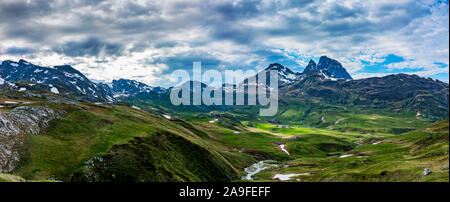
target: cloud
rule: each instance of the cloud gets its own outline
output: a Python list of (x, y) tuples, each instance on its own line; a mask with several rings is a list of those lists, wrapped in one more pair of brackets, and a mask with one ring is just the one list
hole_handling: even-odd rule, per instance
[[(191, 69), (192, 62), (201, 60), (205, 69), (235, 69), (239, 68), (259, 70), (274, 62), (278, 62), (298, 71), (302, 70), (308, 61), (326, 55), (341, 62), (354, 77), (363, 76), (373, 76), (406, 70), (425, 76), (448, 74), (449, 46), (449, 1), (431, 0), (416, 1), (412, 0), (382, 0), (374, 1), (352, 0), (343, 1), (329, 0), (324, 1), (314, 0), (235, 0), (229, 1), (209, 0), (177, 0), (165, 1), (161, 0), (143, 1), (137, 0), (115, 1), (23, 0), (5, 0), (0, 2), (0, 59), (18, 59), (23, 57), (32, 62), (43, 65), (71, 64), (94, 79), (107, 80), (123, 77), (134, 79), (157, 85), (175, 69)], [(389, 55), (395, 55), (405, 60), (401, 62), (385, 62)]]
[(10, 21), (22, 21), (29, 18), (38, 17), (50, 14), (52, 10), (51, 7), (51, 1), (44, 0), (26, 1), (5, 0), (0, 2), (0, 19), (7, 19)]
[(23, 55), (30, 54), (36, 52), (36, 50), (29, 48), (14, 47), (10, 47), (6, 49), (5, 54), (14, 55)]
[(55, 52), (63, 54), (67, 56), (75, 57), (80, 56), (114, 56), (121, 55), (124, 48), (121, 44), (105, 42), (97, 38), (90, 38), (80, 41), (71, 41), (64, 44), (56, 48), (55, 47)]

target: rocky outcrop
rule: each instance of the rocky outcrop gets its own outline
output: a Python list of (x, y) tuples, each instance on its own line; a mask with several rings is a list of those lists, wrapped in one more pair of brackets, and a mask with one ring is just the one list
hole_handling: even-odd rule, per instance
[(20, 106), (8, 112), (0, 112), (0, 172), (11, 172), (20, 160), (20, 148), (23, 146), (26, 135), (35, 135), (40, 133), (48, 127), (50, 121), (61, 117), (65, 113), (61, 111), (55, 111), (49, 108), (32, 106)]
[(422, 174), (423, 176), (427, 176), (427, 175), (431, 174), (431, 170), (429, 168), (425, 168), (423, 173)]

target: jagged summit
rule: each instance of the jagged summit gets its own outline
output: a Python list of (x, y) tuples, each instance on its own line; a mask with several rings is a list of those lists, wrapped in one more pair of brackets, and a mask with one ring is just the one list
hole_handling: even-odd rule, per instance
[(344, 67), (337, 61), (326, 56), (321, 56), (319, 60), (319, 63), (316, 64), (314, 60), (310, 60), (303, 73), (306, 74), (310, 74), (316, 72), (318, 72), (327, 76), (328, 77), (346, 79), (352, 79), (352, 77), (348, 73)]
[(278, 63), (273, 63), (268, 66), (264, 71), (277, 70), (278, 72), (280, 84), (288, 84), (302, 79), (309, 76), (314, 75), (318, 75), (327, 79), (352, 79), (352, 78), (341, 64), (337, 61), (326, 56), (321, 56), (318, 64), (314, 60), (310, 60), (303, 73), (294, 72), (288, 68)]
[(18, 63), (21, 64), (27, 65), (31, 65), (31, 63), (26, 61), (27, 60), (21, 59), (20, 59)]
[(134, 80), (126, 79), (120, 79), (118, 80), (113, 80), (111, 84), (110, 85), (110, 90), (114, 95), (114, 97), (127, 96), (136, 94), (141, 93), (152, 93), (150, 92), (159, 93), (157, 94), (166, 92), (166, 89), (159, 87), (152, 87), (146, 84)]
[(316, 64), (313, 60), (310, 60), (309, 64), (307, 66), (304, 71), (304, 73), (319, 72), (323, 73), (330, 77), (336, 78), (349, 79), (353, 79), (350, 75), (342, 65), (336, 60), (329, 58), (326, 56), (321, 56), (319, 60), (319, 63)]
[(326, 56), (321, 56), (318, 63), (311, 59), (303, 72), (304, 73), (297, 73), (292, 71), (288, 68), (278, 63), (274, 63), (269, 65), (264, 71), (275, 70), (279, 70), (279, 80), (283, 83), (291, 83), (306, 76), (311, 75), (321, 75), (326, 78), (333, 79), (353, 79), (343, 66), (337, 61)]
[(317, 65), (314, 60), (311, 59), (305, 69), (304, 72), (307, 72), (315, 70)]
[(296, 73), (291, 70), (288, 68), (278, 63), (272, 63), (274, 64), (270, 64), (264, 71), (269, 72), (267, 71), (274, 70), (278, 70), (279, 80), (281, 83), (291, 83), (297, 79), (300, 74), (301, 73)]

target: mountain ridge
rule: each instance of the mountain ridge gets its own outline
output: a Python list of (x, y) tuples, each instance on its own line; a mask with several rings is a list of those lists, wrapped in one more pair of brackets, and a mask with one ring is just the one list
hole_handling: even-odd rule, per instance
[[(38, 66), (28, 62), (21, 58), (18, 62), (7, 60), (3, 61), (0, 66), (0, 71), (1, 85), (6, 82), (12, 83), (22, 81), (40, 84), (46, 84), (55, 89), (63, 88), (81, 96), (81, 98), (90, 101), (99, 101), (114, 102), (116, 97), (120, 97), (134, 95), (140, 93), (148, 93), (151, 91), (159, 94), (167, 92), (167, 89), (160, 87), (152, 87), (140, 82), (134, 80), (124, 79), (114, 80), (110, 83), (95, 83), (85, 76), (85, 75), (69, 65), (58, 65), (51, 67)], [(56, 90), (53, 92), (58, 92), (62, 90)]]
[[(264, 70), (267, 76), (270, 70), (277, 70), (279, 77), (279, 86), (281, 98), (289, 98), (301, 99), (303, 103), (309, 100), (320, 100), (325, 103), (336, 104), (367, 105), (371, 107), (410, 111), (420, 114), (425, 114), (432, 118), (448, 116), (448, 84), (443, 82), (405, 74), (396, 74), (383, 77), (375, 77), (353, 80), (338, 61), (322, 56), (317, 65), (312, 59), (302, 73), (295, 72), (278, 63), (271, 64)], [(153, 87), (134, 80), (124, 79), (115, 80), (110, 83), (94, 83), (81, 73), (68, 65), (53, 66), (53, 68), (36, 66), (22, 59), (18, 62), (8, 61), (3, 61), (0, 67), (0, 76), (2, 84), (20, 91), (29, 89), (15, 87), (14, 82), (23, 81), (47, 84), (51, 92), (66, 92), (60, 88), (66, 88), (80, 95), (83, 100), (113, 103), (124, 100), (134, 104), (137, 100), (154, 102), (169, 108), (174, 108), (168, 103), (170, 88)], [(224, 87), (225, 91), (236, 91), (234, 84), (232, 89)], [(229, 110), (231, 107), (223, 107), (222, 110)], [(243, 84), (248, 83), (248, 78)], [(266, 78), (266, 82), (271, 81)]]

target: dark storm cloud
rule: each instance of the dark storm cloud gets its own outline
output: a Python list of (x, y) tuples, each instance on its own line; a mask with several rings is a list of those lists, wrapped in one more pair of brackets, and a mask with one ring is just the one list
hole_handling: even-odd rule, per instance
[(29, 48), (12, 47), (10, 47), (6, 49), (5, 54), (16, 55), (21, 55), (30, 54), (36, 52), (36, 50)]
[(219, 13), (223, 20), (230, 21), (238, 20), (238, 19), (255, 17), (260, 11), (257, 6), (262, 2), (258, 0), (249, 0), (247, 1), (241, 1), (237, 3), (230, 2), (224, 3), (219, 4), (215, 9), (215, 11)]
[(82, 41), (75, 41), (69, 42), (59, 47), (55, 48), (55, 52), (56, 51), (65, 55), (74, 57), (75, 56), (98, 56), (103, 53), (107, 56), (114, 56), (121, 55), (124, 47), (120, 44), (111, 43), (105, 42), (97, 38), (89, 38)]
[(233, 41), (240, 44), (249, 44), (251, 43), (253, 39), (255, 39), (257, 32), (255, 33), (253, 29), (249, 28), (235, 27), (232, 26), (234, 25), (224, 24), (224, 25), (220, 27), (226, 27), (228, 28), (224, 29), (217, 27), (212, 33), (212, 37), (216, 40), (228, 40)]
[(44, 37), (48, 30), (43, 30), (38, 28), (36, 24), (30, 23), (29, 19), (38, 19), (41, 17), (49, 15), (52, 13), (51, 1), (43, 0), (39, 0), (26, 2), (18, 1), (12, 1), (6, 0), (4, 1), (0, 1), (0, 26), (1, 30), (0, 35), (3, 33), (5, 35), (9, 38), (23, 38), (28, 39), (31, 41), (41, 41)]
[(259, 47), (249, 53), (247, 51), (245, 54), (253, 55), (257, 55), (261, 59), (250, 63), (245, 63), (241, 61), (226, 61), (221, 58), (211, 54), (207, 52), (187, 52), (174, 55), (175, 56), (165, 57), (163, 56), (154, 61), (148, 62), (148, 64), (160, 64), (158, 63), (166, 64), (169, 68), (164, 70), (162, 73), (169, 73), (177, 69), (192, 70), (192, 66), (194, 61), (201, 61), (203, 69), (216, 69), (224, 67), (227, 69), (252, 69), (261, 63), (265, 66), (267, 66), (272, 63), (277, 62), (289, 66), (290, 68), (297, 69), (299, 68), (298, 64), (292, 61), (292, 59), (283, 54), (261, 47)]
[(179, 69), (191, 70), (194, 61), (201, 61), (202, 63), (202, 67), (205, 68), (210, 68), (214, 69), (219, 67), (223, 62), (220, 59), (213, 56), (207, 53), (199, 52), (185, 52), (187, 53), (178, 54), (174, 56), (168, 57), (161, 57), (150, 63), (152, 64), (156, 64), (160, 63), (167, 64), (169, 68), (165, 70), (166, 74), (173, 71)]
[(47, 39), (51, 34), (51, 30), (42, 29), (39, 25), (35, 25), (23, 26), (24, 24), (17, 23), (18, 26), (8, 26), (3, 29), (3, 33), (2, 34), (6, 37), (12, 40), (19, 39), (24, 39), (30, 42), (36, 43), (36, 42), (44, 44), (46, 38)]
[(172, 42), (169, 41), (165, 42), (157, 42), (154, 46), (154, 48), (158, 48), (156, 49), (163, 48), (172, 48), (176, 46), (177, 44), (176, 42)]
[[(203, 28), (208, 33), (211, 40), (226, 40), (241, 44), (252, 45), (268, 38), (279, 36), (290, 36), (297, 37), (301, 40), (315, 40), (314, 37), (318, 34), (325, 36), (341, 36), (384, 31), (403, 27), (409, 23), (417, 16), (421, 16), (427, 13), (426, 8), (413, 4), (382, 6), (374, 12), (358, 4), (350, 8), (339, 3), (322, 4), (312, 0), (290, 1), (284, 4), (277, 2), (271, 2), (264, 6), (262, 1), (251, 0), (247, 1), (201, 2), (192, 1), (176, 2), (163, 11), (172, 18), (162, 18), (161, 2), (155, 2), (144, 5), (131, 1), (119, 1), (120, 3), (99, 0), (93, 1), (66, 2), (61, 4), (52, 3), (51, 1), (40, 0), (27, 3), (20, 1), (6, 1), (0, 3), (3, 30), (3, 34), (10, 38), (23, 38), (33, 42), (40, 41), (50, 43), (52, 38), (74, 34), (83, 34), (87, 37), (92, 37), (123, 41), (127, 43), (150, 40), (154, 42), (154, 46), (147, 47), (163, 48), (161, 41), (174, 40), (165, 38), (169, 33), (182, 32), (194, 28)], [(76, 18), (69, 23), (54, 26), (42, 25), (32, 21), (39, 17), (65, 13), (77, 10)], [(63, 49), (63, 52), (71, 55), (95, 55), (101, 42), (90, 39), (93, 41), (82, 43), (71, 42), (66, 45), (76, 47), (75, 51)], [(242, 22), (260, 17), (277, 17), (281, 17), (281, 24), (277, 24), (272, 27), (256, 28)], [(288, 9), (298, 8), (300, 13), (308, 13), (315, 18), (310, 20), (300, 16), (286, 16), (278, 15)], [(106, 45), (108, 54), (115, 54), (120, 48), (116, 45)], [(383, 17), (387, 19), (380, 22), (373, 22), (368, 19), (369, 14)], [(194, 45), (200, 45), (205, 39), (195, 39), (188, 42)], [(402, 15), (392, 16), (393, 11), (405, 10)], [(76, 51), (84, 48), (89, 51), (85, 54)], [(16, 25), (13, 21), (23, 21), (20, 27)], [(101, 10), (104, 14), (98, 15)]]
[(121, 8), (118, 14), (118, 15), (123, 16), (141, 16), (150, 15), (158, 12), (157, 8), (151, 5), (149, 6), (142, 6), (132, 2), (125, 2), (125, 4), (122, 9)]
[(36, 0), (25, 3), (20, 1), (0, 1), (0, 21), (19, 21), (28, 18), (33, 17), (37, 17), (49, 14), (52, 10), (50, 5), (52, 1), (44, 0)]

